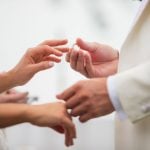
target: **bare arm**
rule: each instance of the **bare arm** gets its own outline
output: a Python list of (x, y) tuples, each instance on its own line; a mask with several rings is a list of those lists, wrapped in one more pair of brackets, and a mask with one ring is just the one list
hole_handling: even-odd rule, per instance
[(63, 47), (59, 47), (65, 45), (67, 42), (67, 40), (48, 40), (35, 47), (31, 48), (28, 49), (16, 66), (9, 71), (0, 74), (0, 93), (5, 91), (13, 87), (23, 85), (29, 81), (34, 75), (40, 71), (42, 71), (50, 68), (53, 67), (54, 64), (52, 62), (60, 63), (61, 59), (60, 57), (63, 55), (63, 52), (67, 52), (68, 50), (68, 48)]
[(29, 106), (25, 104), (0, 104), (0, 128), (9, 127), (7, 126), (15, 125), (21, 123), (27, 122), (27, 118), (26, 113), (28, 109)]
[(36, 105), (18, 104), (1, 104), (0, 107), (0, 128), (2, 128), (18, 124), (27, 122), (41, 127), (48, 127), (53, 129), (59, 132), (60, 133), (64, 133), (65, 135), (65, 142), (66, 146), (74, 145), (73, 144), (73, 138), (77, 137), (76, 136), (75, 126), (74, 125), (69, 114), (67, 112), (65, 104), (60, 102), (56, 102), (58, 103), (52, 103), (40, 105)]

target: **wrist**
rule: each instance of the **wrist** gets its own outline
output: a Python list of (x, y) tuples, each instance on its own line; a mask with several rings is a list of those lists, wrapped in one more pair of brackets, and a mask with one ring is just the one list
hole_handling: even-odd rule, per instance
[[(25, 111), (25, 122), (27, 122), (33, 124), (34, 124), (34, 123), (37, 118), (36, 117), (38, 116), (36, 111), (36, 107), (39, 107), (35, 105), (28, 105), (28, 106)], [(35, 114), (36, 114), (36, 115), (35, 116)]]
[(1, 82), (0, 87), (0, 93), (12, 88), (13, 87), (14, 87), (18, 84), (15, 83), (14, 74), (12, 71), (10, 71), (6, 72), (0, 73), (0, 78)]
[(25, 110), (24, 114), (25, 122), (31, 123), (32, 117), (33, 113), (32, 115), (32, 108), (33, 106), (32, 105), (28, 105), (28, 106)]
[(8, 79), (12, 86), (12, 87), (19, 86), (18, 80), (19, 82), (17, 72), (16, 73), (15, 69), (12, 69), (7, 72)]
[[(29, 117), (30, 113), (29, 115), (28, 112), (30, 105), (26, 104), (22, 104), (21, 106), (20, 104), (20, 112), (18, 116), (18, 120), (20, 120), (20, 123), (25, 123), (29, 122)], [(18, 109), (19, 111), (19, 108)]]
[(7, 83), (11, 86), (9, 87), (14, 87), (18, 85), (17, 82), (17, 77), (15, 72), (12, 68), (12, 70), (10, 70), (4, 73), (5, 79), (6, 77)]

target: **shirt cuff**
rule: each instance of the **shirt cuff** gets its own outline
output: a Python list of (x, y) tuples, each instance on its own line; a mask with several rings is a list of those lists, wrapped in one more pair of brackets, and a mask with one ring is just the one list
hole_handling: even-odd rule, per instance
[(113, 76), (109, 76), (107, 79), (107, 87), (109, 96), (113, 106), (114, 106), (115, 109), (120, 120), (124, 120), (127, 119), (127, 115), (123, 109), (123, 108), (120, 102), (119, 98), (117, 94), (116, 87), (115, 77)]

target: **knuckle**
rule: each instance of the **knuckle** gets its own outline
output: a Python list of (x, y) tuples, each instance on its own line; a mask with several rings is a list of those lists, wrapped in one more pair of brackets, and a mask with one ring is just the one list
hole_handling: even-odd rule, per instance
[(66, 110), (66, 106), (64, 102), (57, 102), (57, 103), (59, 107), (60, 109), (61, 107), (62, 112), (65, 112)]
[(41, 65), (41, 69), (46, 69), (48, 67), (48, 63), (47, 62), (43, 62)]
[(77, 58), (78, 55), (78, 52), (77, 51), (73, 51), (69, 54), (71, 55), (71, 58), (73, 61), (77, 61), (78, 56)]
[(42, 47), (44, 48), (42, 49), (49, 50), (49, 46), (47, 45), (43, 45)]
[(68, 123), (67, 119), (68, 120), (67, 118), (69, 118), (64, 115), (62, 115), (60, 119), (61, 124), (68, 125), (67, 121)]
[(99, 44), (96, 42), (92, 43), (94, 44), (94, 49), (96, 52), (99, 48)]
[(94, 118), (98, 115), (97, 114), (96, 112), (92, 110), (91, 113), (91, 117)]
[(60, 122), (62, 123), (66, 122), (65, 121), (64, 113), (60, 113), (59, 118)]
[[(90, 98), (89, 93), (85, 91), (82, 91), (80, 96), (84, 99), (86, 99), (86, 100)], [(89, 101), (88, 102), (89, 104)]]
[(66, 105), (67, 108), (70, 109), (72, 108), (72, 104), (69, 102), (67, 102)]
[(85, 105), (86, 108), (90, 108), (91, 104), (88, 100)]
[[(78, 91), (78, 90), (82, 90), (83, 89), (84, 81), (85, 80), (81, 80), (79, 81), (74, 85), (74, 89)], [(82, 93), (82, 91), (79, 92)]]
[(84, 93), (81, 95), (82, 99), (86, 100), (90, 97), (85, 93)]
[(51, 41), (47, 40), (44, 40), (43, 43), (49, 43)]
[(33, 51), (33, 48), (28, 48), (27, 53), (28, 54)]

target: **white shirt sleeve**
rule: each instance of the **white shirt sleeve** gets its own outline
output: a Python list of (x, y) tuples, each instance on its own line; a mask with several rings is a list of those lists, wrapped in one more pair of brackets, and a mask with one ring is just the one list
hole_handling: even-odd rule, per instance
[(119, 98), (117, 94), (115, 80), (114, 76), (109, 76), (107, 79), (107, 87), (109, 96), (113, 106), (114, 106), (115, 109), (117, 113), (120, 120), (124, 120), (127, 119), (127, 115), (124, 111), (122, 106), (119, 100)]

